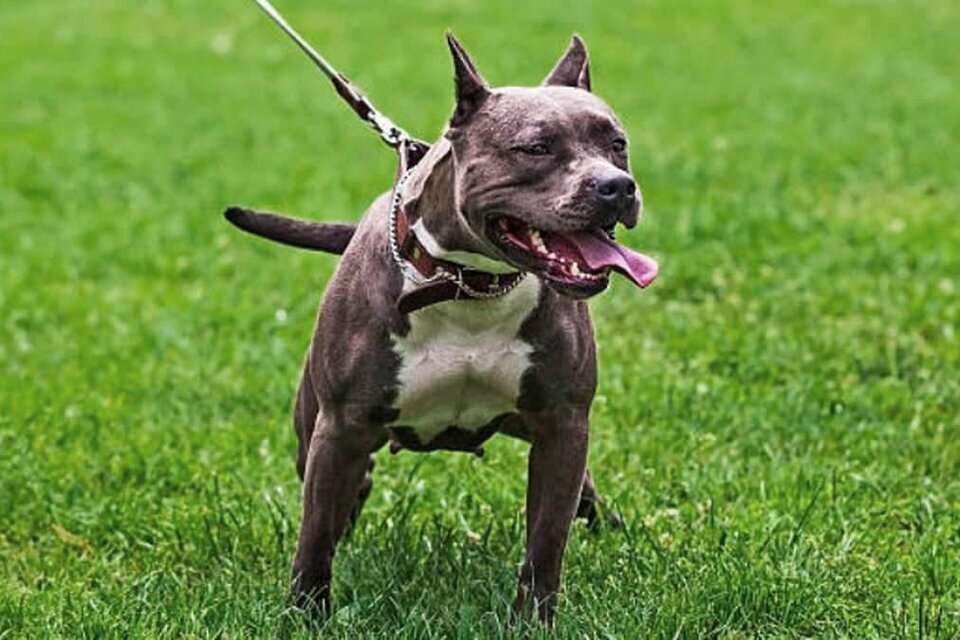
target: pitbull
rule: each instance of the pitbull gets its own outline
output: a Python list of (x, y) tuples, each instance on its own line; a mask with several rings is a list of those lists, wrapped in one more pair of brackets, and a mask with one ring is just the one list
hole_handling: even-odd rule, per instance
[(597, 383), (596, 348), (586, 299), (605, 290), (614, 270), (644, 288), (656, 277), (657, 263), (614, 242), (615, 226), (635, 227), (642, 209), (641, 195), (629, 171), (626, 134), (609, 107), (591, 92), (587, 52), (576, 36), (541, 86), (490, 88), (456, 38), (447, 34), (455, 70), (456, 108), (442, 137), (390, 192), (375, 199), (358, 226), (308, 223), (232, 207), (225, 215), (244, 229), (287, 243), (343, 255), (324, 297), (295, 401), (294, 421), (298, 442), (297, 470), (304, 484), (302, 522), (292, 568), (293, 593), (298, 603), (312, 612), (329, 612), (335, 546), (357, 518), (372, 486), (373, 453), (389, 442), (391, 451), (448, 449), (482, 453), (482, 443), (498, 431), (530, 442), (526, 507), (527, 541), (513, 611), (533, 611), (545, 623), (553, 619), (560, 583), (562, 559), (572, 521), (578, 515), (595, 525), (599, 499), (586, 467), (590, 409)]

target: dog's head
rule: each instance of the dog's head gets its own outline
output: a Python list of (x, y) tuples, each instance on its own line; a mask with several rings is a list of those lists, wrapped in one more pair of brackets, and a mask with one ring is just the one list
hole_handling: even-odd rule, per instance
[(490, 88), (462, 46), (452, 35), (447, 35), (456, 75), (456, 108), (445, 136), (450, 142), (454, 163), (457, 213), (477, 238), (484, 254), (535, 274), (561, 293), (578, 298), (591, 296), (607, 288), (610, 269), (618, 270), (640, 286), (647, 286), (657, 274), (656, 262), (614, 242), (615, 225), (635, 226), (643, 209), (640, 191), (630, 172), (626, 132), (607, 104), (591, 93), (588, 57), (583, 42), (576, 36), (541, 86), (532, 88)]

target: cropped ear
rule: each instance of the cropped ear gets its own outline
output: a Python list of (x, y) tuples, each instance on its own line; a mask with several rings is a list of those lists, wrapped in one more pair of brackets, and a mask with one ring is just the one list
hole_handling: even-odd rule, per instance
[(590, 79), (588, 55), (584, 43), (578, 35), (574, 35), (567, 49), (543, 82), (543, 85), (556, 85), (572, 87), (590, 91)]
[(450, 123), (454, 127), (464, 124), (479, 108), (490, 94), (489, 87), (464, 49), (451, 32), (447, 32), (447, 41), (452, 55), (455, 71), (456, 107)]

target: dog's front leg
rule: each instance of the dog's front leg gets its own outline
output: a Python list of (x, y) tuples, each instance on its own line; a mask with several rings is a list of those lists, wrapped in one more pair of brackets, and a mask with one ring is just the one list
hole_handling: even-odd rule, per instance
[(523, 417), (530, 431), (532, 444), (529, 456), (526, 518), (527, 530), (526, 556), (520, 572), (517, 597), (514, 603), (514, 612), (518, 614), (532, 607), (542, 621), (549, 624), (552, 620), (560, 584), (561, 567), (568, 534), (579, 503), (586, 465), (588, 437), (588, 407), (563, 407), (535, 413), (525, 413)]
[(369, 455), (385, 442), (378, 429), (367, 427), (340, 427), (325, 419), (321, 411), (311, 438), (306, 463), (303, 494), (303, 513), (297, 549), (293, 560), (292, 575), (293, 596), (296, 604), (311, 614), (327, 614), (330, 610), (330, 587), (335, 546), (344, 533), (356, 504), (369, 464)]

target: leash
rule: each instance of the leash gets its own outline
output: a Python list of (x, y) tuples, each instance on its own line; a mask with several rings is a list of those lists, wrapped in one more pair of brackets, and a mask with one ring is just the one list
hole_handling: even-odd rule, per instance
[[(398, 153), (399, 165), (393, 188), (393, 194), (389, 225), (390, 248), (393, 258), (404, 275), (420, 286), (402, 295), (397, 306), (404, 314), (443, 301), (461, 299), (481, 300), (504, 296), (518, 286), (526, 274), (522, 272), (503, 276), (467, 269), (454, 263), (432, 259), (421, 246), (416, 248), (420, 255), (408, 256), (403, 255), (407, 238), (417, 239), (413, 233), (408, 234), (409, 228), (402, 206), (402, 189), (412, 169), (422, 158), (430, 148), (429, 144), (411, 137), (408, 133), (375, 108), (368, 98), (343, 74), (336, 69), (297, 32), (268, 0), (254, 0), (269, 18), (288, 36), (327, 77), (341, 97), (362, 120), (378, 133), (382, 141)], [(417, 262), (424, 264), (430, 273), (425, 274), (418, 272)]]
[(370, 125), (387, 145), (396, 150), (405, 142), (413, 142), (413, 137), (376, 109), (366, 96), (344, 75), (338, 71), (320, 54), (291, 26), (268, 0), (254, 0), (267, 16), (281, 28), (330, 80), (338, 94), (343, 98), (359, 117)]

